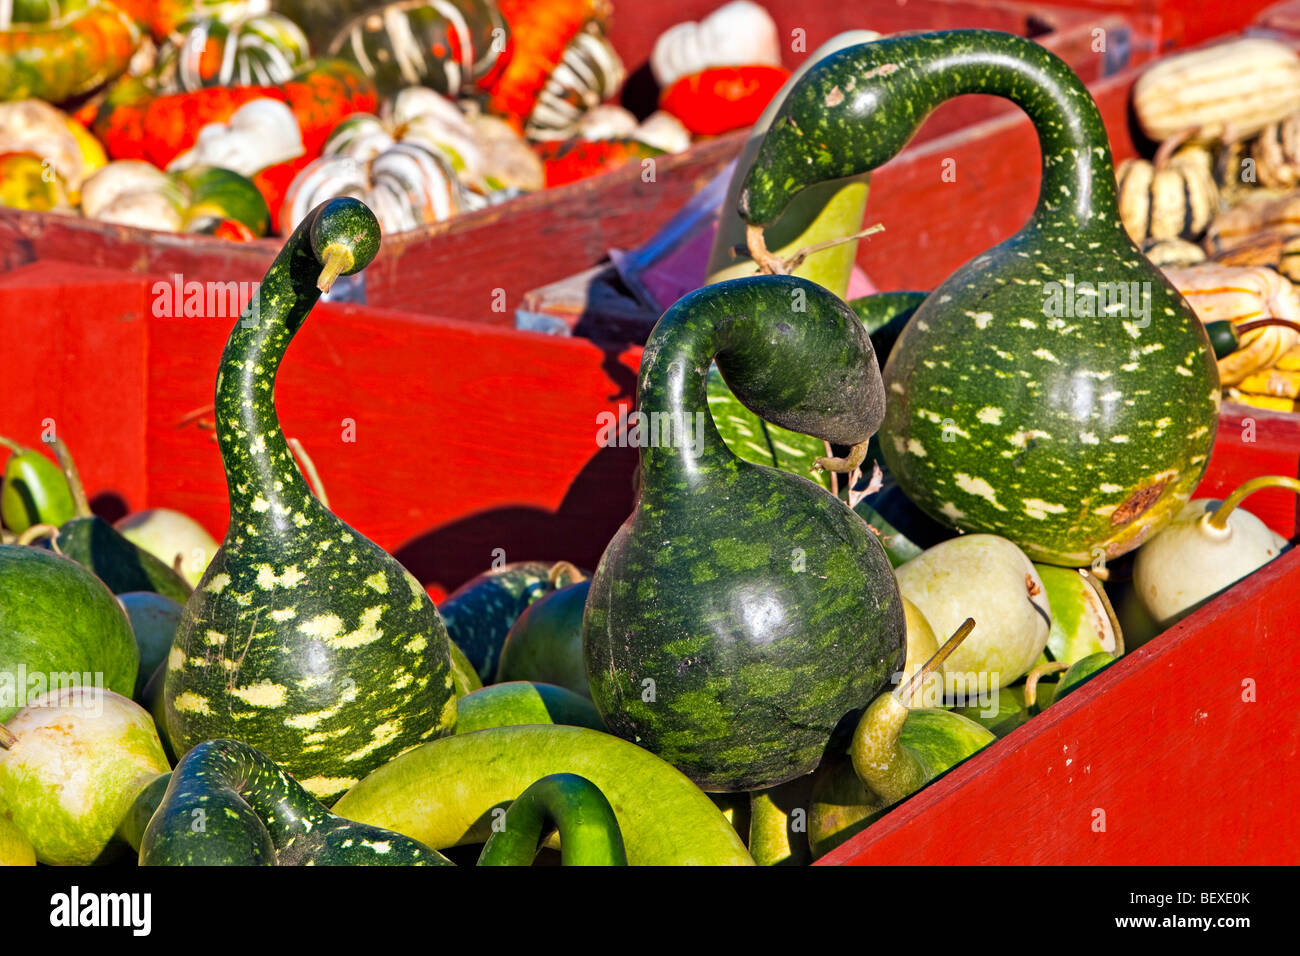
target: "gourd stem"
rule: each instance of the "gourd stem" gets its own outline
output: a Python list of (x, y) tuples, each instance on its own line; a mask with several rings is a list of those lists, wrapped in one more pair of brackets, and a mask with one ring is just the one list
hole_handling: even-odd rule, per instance
[(17, 544), (24, 546), (30, 545), (37, 540), (48, 537), (54, 542), (60, 530), (55, 525), (40, 523), (30, 526), (17, 537)]
[(895, 694), (900, 703), (909, 706), (913, 696), (928, 679), (956, 649), (975, 628), (975, 619), (967, 618), (952, 635), (925, 663), (912, 677), (898, 688)]
[(54, 437), (49, 442), (63, 472), (73, 498), (75, 511), (78, 517), (88, 517), (92, 514), (78, 469), (70, 451), (60, 438)]
[(1285, 476), (1262, 476), (1247, 481), (1231, 493), (1208, 518), (1208, 525), (1218, 530), (1226, 530), (1229, 517), (1245, 498), (1257, 491), (1269, 488), (1288, 489), (1300, 495), (1300, 480)]
[(763, 227), (748, 226), (746, 232), (747, 242), (752, 244), (748, 250), (750, 257), (759, 264), (761, 272), (768, 274), (791, 274), (800, 267), (807, 258), (825, 250), (850, 242), (854, 242), (885, 230), (884, 224), (877, 223), (854, 233), (805, 246), (787, 257), (781, 257), (767, 250)]
[(842, 458), (825, 456), (816, 459), (812, 467), (814, 471), (824, 470), (834, 473), (851, 473), (861, 466), (867, 455), (870, 443), (870, 438), (851, 447), (849, 454)]
[(1300, 323), (1285, 319), (1274, 317), (1268, 317), (1234, 325), (1235, 330), (1239, 335), (1247, 333), (1256, 329), (1270, 327), (1284, 327), (1300, 333)]
[(1036, 705), (1036, 699), (1037, 685), (1041, 678), (1050, 674), (1067, 670), (1069, 665), (1064, 662), (1052, 661), (1043, 663), (1032, 669), (1027, 676), (1024, 691), (1026, 709), (1031, 708)]
[(25, 449), (18, 443), (4, 436), (0, 436), (0, 447), (8, 448), (13, 455), (21, 454)]
[(339, 244), (330, 244), (324, 251), (321, 270), (317, 279), (317, 288), (323, 293), (328, 293), (337, 279), (354, 265), (354, 256), (350, 250)]
[(580, 583), (586, 580), (586, 575), (572, 563), (567, 561), (562, 561), (554, 563), (548, 573), (548, 580), (552, 587), (558, 587), (560, 578), (566, 576), (574, 579), (574, 583)]
[(10, 749), (18, 743), (18, 738), (2, 724), (0, 724), (0, 747), (6, 749)]

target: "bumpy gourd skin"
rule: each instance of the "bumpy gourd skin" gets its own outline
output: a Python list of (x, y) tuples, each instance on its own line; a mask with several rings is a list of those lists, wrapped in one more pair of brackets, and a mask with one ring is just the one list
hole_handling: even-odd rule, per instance
[(865, 442), (881, 419), (882, 391), (867, 332), (844, 303), (814, 283), (792, 277), (762, 276), (713, 285), (687, 296), (662, 317), (643, 354), (639, 386), (639, 411), (677, 416), (689, 425), (682, 440), (642, 448), (642, 483), (634, 512), (609, 544), (592, 581), (583, 623), (584, 655), (592, 697), (611, 731), (661, 756), (707, 790), (736, 791), (770, 787), (813, 770), (839, 718), (868, 702), (886, 682), (901, 654), (904, 630), (902, 607), (887, 557), (869, 528), (841, 502), (803, 477), (742, 461), (727, 449), (707, 413), (706, 374), (715, 357), (725, 380), (744, 404), (769, 422), (842, 444)]
[(140, 865), (451, 865), (445, 857), (411, 838), (378, 827), (346, 820), (331, 813), (259, 751), (234, 740), (207, 741), (190, 752), (174, 770), (161, 802), (146, 827), (140, 846)]
[(1008, 536), (1036, 561), (1075, 566), (1126, 553), (1169, 520), (1200, 481), (1215, 434), (1219, 401), (1218, 375), (1204, 329), (1184, 300), (1136, 248), (1119, 223), (1111, 157), (1101, 117), (1083, 85), (1057, 57), (1029, 41), (990, 31), (952, 31), (888, 39), (846, 50), (817, 65), (791, 94), (761, 150), (740, 198), (741, 214), (756, 225), (771, 221), (800, 189), (817, 182), (873, 169), (896, 155), (934, 107), (964, 92), (1003, 95), (1020, 105), (1036, 125), (1044, 158), (1040, 196), (1033, 217), (1016, 235), (963, 266), (929, 296), (899, 337), (884, 371), (889, 402), (880, 440), (888, 465), (907, 494), (932, 516), (960, 529)]
[(315, 285), (327, 248), (338, 243), (353, 254), (352, 272), (364, 267), (378, 248), (378, 223), (362, 203), (344, 198), (321, 204), (293, 233), (227, 343), (216, 385), (217, 434), (228, 479), (231, 515), (226, 537), (185, 608), (169, 657), (165, 683), (166, 723), (176, 753), (212, 738), (235, 737), (254, 746), (289, 771), (308, 790), (327, 803), (383, 763), (412, 746), (450, 732), (456, 717), (446, 629), (421, 585), (388, 554), (340, 521), (310, 493), (280, 429), (274, 405), (274, 378), (286, 348), (320, 295)]

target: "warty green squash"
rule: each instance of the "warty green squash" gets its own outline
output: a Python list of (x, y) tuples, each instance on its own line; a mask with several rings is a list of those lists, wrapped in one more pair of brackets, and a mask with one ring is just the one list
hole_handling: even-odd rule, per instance
[(933, 517), (962, 530), (998, 534), (1013, 540), (1036, 561), (1076, 567), (1129, 552), (1173, 517), (1200, 481), (1215, 434), (1220, 396), (1213, 356), (1200, 322), (1177, 292), (1137, 249), (1120, 224), (1110, 150), (1101, 118), (1085, 87), (1061, 60), (1031, 41), (992, 31), (958, 30), (884, 39), (837, 53), (814, 67), (790, 94), (769, 131), (740, 195), (739, 209), (753, 231), (772, 221), (805, 187), (874, 169), (898, 153), (930, 112), (948, 99), (967, 93), (1000, 95), (1021, 106), (1037, 128), (1043, 159), (1039, 200), (1033, 215), (1017, 234), (970, 261), (932, 292), (899, 336), (883, 374), (889, 400), (880, 438), (888, 466), (907, 495)]
[(408, 748), (452, 731), (456, 712), (446, 630), (424, 588), (396, 560), (338, 519), (311, 494), (281, 431), (274, 403), (274, 379), (287, 347), (321, 293), (337, 276), (364, 269), (378, 249), (380, 227), (362, 202), (345, 197), (318, 205), (290, 236), (228, 340), (216, 382), (216, 431), (227, 476), (231, 512), (227, 535), (186, 606), (169, 655), (164, 692), (168, 737), (179, 755), (208, 738), (234, 737), (258, 749), (293, 775), (312, 795), (327, 803), (379, 766)]

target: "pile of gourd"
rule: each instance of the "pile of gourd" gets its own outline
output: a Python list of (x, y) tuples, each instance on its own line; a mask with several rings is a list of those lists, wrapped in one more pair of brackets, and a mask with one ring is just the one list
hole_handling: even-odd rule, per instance
[(405, 231), (519, 195), (686, 148), (693, 138), (749, 125), (785, 79), (773, 21), (762, 8), (745, 0), (730, 3), (700, 23), (682, 23), (667, 31), (656, 46), (652, 71), (662, 87), (662, 108), (643, 120), (609, 101), (619, 93), (627, 71), (604, 32), (611, 11), (606, 0), (352, 0), (339, 4), (302, 0), (232, 0), (155, 3), (148, 0), (16, 0), (0, 9), (0, 204), (24, 209), (74, 211), (102, 221), (167, 231), (202, 232), (243, 240), (291, 230), (319, 201), (353, 195), (373, 207), (386, 233)]
[[(754, 274), (717, 281), (685, 296), (663, 315), (643, 351), (636, 396), (657, 437), (641, 441), (637, 501), (590, 577), (565, 562), (495, 567), (436, 606), (396, 560), (332, 514), (296, 464), (274, 408), (276, 370), (322, 292), (374, 260), (381, 233), (373, 212), (352, 197), (322, 202), (295, 227), (226, 344), (215, 385), (215, 426), (230, 493), (230, 526), (191, 592), (171, 566), (185, 568), (189, 546), (143, 549), (88, 512), (65, 448), (60, 472), (40, 452), (15, 448), (6, 472), (3, 518), (17, 539), (0, 547), (0, 855), (83, 864), (132, 846), (142, 864), (528, 863), (557, 842), (564, 863), (798, 863), (822, 855), (949, 770), (1280, 553), (1287, 543), (1238, 505), (1258, 487), (1300, 487), (1288, 478), (1257, 478), (1222, 502), (1194, 499), (1214, 438), (1221, 392), (1207, 329), (1123, 231), (1105, 128), (1083, 85), (1061, 60), (1026, 39), (985, 31), (953, 31), (829, 45), (788, 87), (735, 174), (733, 215), (748, 237)], [(841, 258), (778, 253), (792, 214), (818, 221), (840, 192), (895, 156), (934, 108), (971, 90), (1011, 98), (1033, 118), (1045, 156), (1039, 206), (1020, 233), (974, 258), (931, 293), (884, 294), (847, 303), (801, 269), (846, 286)], [(1140, 316), (1121, 300), (1099, 311), (1082, 283), (1092, 277), (1149, 290)], [(1111, 612), (1106, 583), (1125, 589), (1151, 633)], [(99, 674), (105, 687), (31, 687), (33, 676)], [(125, 596), (140, 590), (180, 598), (184, 609), (146, 596), (155, 614), (132, 613)], [(1068, 285), (1075, 309), (1063, 316), (1050, 303)], [(92, 801), (68, 777), (99, 782)], [(828, 487), (803, 477), (810, 469), (836, 476)]]
[(1147, 69), (1133, 91), (1133, 108), (1144, 133), (1159, 145), (1153, 160), (1129, 159), (1117, 168), (1121, 213), (1127, 230), (1206, 322), (1230, 322), (1237, 327), (1268, 316), (1287, 322), (1242, 330), (1235, 348), (1221, 354), (1218, 367), (1226, 396), (1242, 404), (1283, 411), (1297, 411), (1300, 403), (1300, 299), (1291, 283), (1300, 277), (1300, 227), (1296, 226), (1300, 200), (1300, 59), (1292, 46), (1265, 37), (1245, 37), (1172, 56)]

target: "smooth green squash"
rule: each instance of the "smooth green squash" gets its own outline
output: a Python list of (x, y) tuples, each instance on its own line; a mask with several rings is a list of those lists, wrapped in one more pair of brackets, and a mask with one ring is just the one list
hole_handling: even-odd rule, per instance
[(900, 334), (883, 373), (890, 400), (881, 432), (883, 454), (900, 486), (925, 511), (955, 528), (1007, 536), (1036, 561), (1077, 567), (1128, 552), (1170, 520), (1201, 479), (1217, 427), (1219, 379), (1205, 330), (1185, 301), (1137, 249), (1119, 222), (1111, 154), (1101, 118), (1085, 87), (1061, 60), (1034, 42), (983, 30), (957, 30), (890, 38), (839, 52), (811, 69), (784, 102), (741, 191), (738, 208), (753, 230), (773, 221), (807, 187), (874, 169), (897, 154), (934, 107), (970, 92), (1007, 97), (1025, 110), (1037, 129), (1044, 160), (1038, 206), (1022, 230), (959, 269), (927, 298)]
[(835, 443), (864, 447), (882, 413), (882, 390), (868, 335), (848, 306), (818, 285), (789, 275), (735, 279), (695, 291), (668, 310), (652, 332), (640, 365), (638, 406), (657, 438), (641, 449), (641, 481), (634, 511), (609, 543), (592, 580), (583, 622), (584, 655), (592, 698), (610, 730), (648, 749), (678, 767), (707, 791), (761, 790), (813, 771), (839, 718), (869, 702), (895, 668), (904, 643), (903, 611), (887, 556), (869, 528), (842, 502), (804, 478), (741, 460), (726, 447), (707, 412), (706, 373), (714, 359), (732, 391), (762, 419)]
[(640, 747), (611, 735), (584, 728), (556, 724), (492, 728), (439, 739), (396, 757), (355, 786), (336, 803), (332, 811), (347, 818), (401, 832), (435, 849), (487, 841), (499, 812), (536, 780), (555, 773), (579, 774), (599, 789), (614, 809), (630, 865), (753, 865), (739, 835), (711, 799), (679, 771)]
[(627, 864), (627, 857), (616, 815), (602, 792), (590, 781), (576, 774), (556, 773), (542, 778), (527, 787), (502, 815), (484, 846), (478, 861), (479, 866), (530, 866), (547, 837), (552, 832), (558, 832), (562, 866), (622, 866)]
[(286, 349), (321, 294), (338, 275), (360, 271), (377, 253), (380, 227), (364, 203), (339, 198), (318, 206), (290, 236), (228, 340), (216, 381), (216, 428), (229, 487), (230, 519), (226, 537), (187, 604), (168, 661), (163, 692), (170, 744), (181, 754), (204, 740), (232, 736), (254, 747), (291, 773), (307, 790), (326, 803), (403, 750), (452, 731), (456, 709), (446, 630), (424, 588), (392, 557), (337, 518), (313, 496), (293, 458), (279, 424), (274, 403), (275, 376)]

